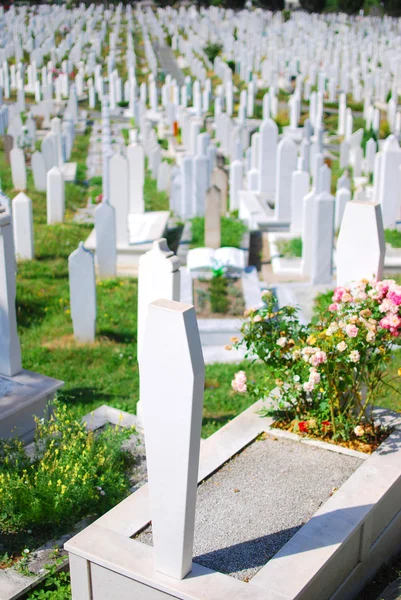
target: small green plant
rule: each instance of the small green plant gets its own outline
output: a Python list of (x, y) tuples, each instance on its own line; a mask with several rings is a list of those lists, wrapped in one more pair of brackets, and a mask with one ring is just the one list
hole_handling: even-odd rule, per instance
[(58, 570), (58, 568), (63, 562), (61, 558), (57, 558), (54, 564), (50, 566), (46, 565), (48, 571), (48, 575), (43, 583), (28, 596), (27, 600), (71, 600), (71, 596), (70, 573), (63, 570)]
[(209, 61), (213, 63), (216, 57), (222, 52), (223, 46), (222, 44), (216, 43), (211, 43), (209, 42), (203, 49), (203, 50), (207, 57)]
[(394, 230), (386, 229), (384, 233), (385, 233), (385, 241), (393, 247), (396, 248), (401, 248), (401, 232), (397, 230)]
[(280, 253), (283, 257), (295, 257), (299, 258), (302, 257), (302, 238), (298, 237), (297, 238), (293, 238), (289, 240), (280, 240), (277, 242), (277, 246)]
[(225, 268), (220, 265), (216, 265), (213, 269), (212, 273), (213, 273), (209, 286), (210, 301), (212, 312), (223, 314), (227, 313), (230, 303), (228, 295), (228, 280), (225, 274)]
[(127, 101), (120, 101), (119, 103), (118, 101), (118, 106), (122, 108), (127, 108), (129, 106), (129, 102)]
[(54, 413), (46, 420), (37, 420), (33, 461), (19, 439), (0, 440), (0, 528), (3, 534), (14, 536), (28, 533), (40, 537), (56, 535), (86, 516), (102, 514), (121, 500), (130, 489), (127, 474), (127, 454), (121, 450), (122, 441), (133, 433), (130, 429), (108, 428), (96, 434), (86, 431), (85, 425), (74, 417), (66, 405), (56, 403)]

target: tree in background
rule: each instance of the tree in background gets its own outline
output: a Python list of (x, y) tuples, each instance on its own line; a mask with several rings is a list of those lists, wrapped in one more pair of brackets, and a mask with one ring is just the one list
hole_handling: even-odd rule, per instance
[(321, 13), (324, 10), (326, 2), (325, 0), (300, 0), (300, 4), (303, 9), (309, 12)]
[(285, 0), (258, 0), (258, 1), (254, 3), (261, 8), (266, 10), (270, 10), (274, 11), (283, 10), (285, 7)]
[(392, 16), (401, 16), (401, 1), (399, 0), (384, 0), (384, 9), (386, 13)]
[(363, 7), (364, 5), (364, 0), (338, 0), (338, 10), (345, 13), (352, 14), (358, 13)]

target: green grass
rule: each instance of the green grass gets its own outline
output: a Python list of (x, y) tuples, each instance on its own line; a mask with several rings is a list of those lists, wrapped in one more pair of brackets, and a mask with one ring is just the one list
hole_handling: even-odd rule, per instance
[(278, 249), (280, 253), (283, 257), (293, 257), (302, 258), (302, 238), (298, 237), (287, 240), (278, 240), (277, 245)]
[(385, 233), (385, 241), (393, 247), (396, 248), (401, 248), (401, 232), (397, 230), (394, 230), (386, 229), (384, 233)]
[[(243, 236), (247, 230), (246, 225), (241, 220), (234, 216), (228, 217), (221, 216), (221, 247), (233, 247), (240, 248)], [(205, 245), (204, 238), (204, 233), (205, 221), (204, 217), (196, 217), (192, 219), (192, 237), (191, 248), (203, 247)]]

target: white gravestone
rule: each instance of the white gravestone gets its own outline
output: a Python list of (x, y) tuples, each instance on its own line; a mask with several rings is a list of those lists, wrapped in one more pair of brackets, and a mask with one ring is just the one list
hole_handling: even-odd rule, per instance
[(145, 174), (145, 163), (144, 150), (143, 146), (138, 143), (132, 143), (127, 148), (128, 171), (129, 185), (129, 209), (130, 213), (141, 214), (145, 212), (144, 203), (143, 191)]
[(207, 191), (206, 203), (205, 222), (205, 247), (216, 249), (220, 248), (221, 242), (221, 192), (219, 188), (214, 185)]
[(51, 224), (63, 222), (65, 209), (65, 190), (63, 173), (61, 171), (56, 165), (47, 172), (47, 224)]
[(309, 190), (310, 177), (308, 172), (297, 169), (298, 170), (292, 172), (291, 191), (291, 221), (290, 232), (296, 234), (302, 234), (303, 221), (304, 199), (307, 194), (308, 194)]
[(10, 152), (10, 157), (12, 180), (13, 188), (16, 190), (22, 191), (26, 189), (27, 185), (26, 169), (25, 160), (25, 156), (23, 150), (19, 148), (13, 148)]
[(95, 338), (96, 318), (96, 289), (94, 259), (93, 255), (89, 250), (85, 249), (81, 241), (78, 247), (68, 258), (70, 297), (70, 307), (73, 326), (74, 337), (78, 342), (87, 343), (93, 342)]
[(34, 184), (36, 190), (41, 192), (46, 191), (46, 169), (44, 157), (40, 151), (37, 151), (32, 154), (31, 162)]
[(368, 202), (358, 202), (354, 200), (346, 204), (337, 244), (336, 260), (337, 270), (337, 285), (346, 285), (364, 278), (368, 279), (375, 277), (382, 280), (385, 254), (385, 245), (383, 223), (380, 204)]
[(277, 149), (277, 165), (276, 188), (275, 211), (275, 219), (290, 222), (291, 216), (291, 188), (292, 174), (297, 165), (297, 147), (293, 140), (288, 137), (284, 137), (279, 143)]
[(278, 128), (276, 122), (269, 118), (264, 120), (260, 128), (258, 162), (258, 169), (260, 174), (259, 183), (259, 191), (264, 198), (273, 199), (275, 194), (276, 184), (276, 160), (278, 137)]
[(204, 364), (195, 310), (193, 306), (161, 299), (150, 304), (146, 325), (143, 350), (140, 359), (140, 393), (143, 404), (150, 510), (154, 546), (155, 570), (175, 579), (182, 579), (192, 570), (192, 559), (196, 501), (204, 388)]
[(12, 201), (13, 226), (15, 249), (15, 254), (18, 260), (29, 260), (33, 259), (34, 255), (33, 230), (32, 200), (21, 191)]
[(17, 332), (16, 309), (15, 303), (16, 299), (16, 275), (15, 256), (13, 234), (10, 214), (0, 207), (0, 321), (0, 374), (10, 377), (14, 376), (22, 370), (21, 359), (21, 352), (19, 340)]
[(100, 279), (112, 278), (116, 276), (117, 249), (116, 238), (116, 233), (115, 210), (107, 201), (103, 201), (95, 210), (95, 224), (96, 246), (96, 259), (98, 270), (98, 274)]
[(169, 248), (165, 239), (162, 238), (153, 242), (152, 249), (141, 256), (139, 260), (138, 281), (138, 357), (139, 357), (144, 339), (144, 331), (148, 308), (149, 303), (160, 298), (179, 301), (180, 295), (180, 273), (179, 269), (180, 263), (179, 259)]
[(235, 160), (230, 164), (229, 185), (229, 196), (230, 204), (229, 208), (231, 212), (235, 210), (239, 210), (239, 191), (244, 188), (243, 178), (243, 164), (241, 160)]
[(128, 222), (129, 205), (128, 204), (128, 166), (127, 159), (120, 154), (116, 154), (109, 160), (109, 190), (110, 204), (115, 208), (116, 214), (116, 230), (117, 246), (123, 246), (128, 245), (129, 241)]
[(311, 282), (313, 285), (318, 284), (332, 283), (334, 230), (334, 196), (324, 191), (316, 196), (313, 229), (312, 251), (311, 272)]
[(351, 199), (351, 191), (347, 188), (343, 187), (338, 189), (335, 196), (335, 229), (337, 230), (340, 228), (343, 217), (344, 211), (347, 204)]
[(394, 228), (396, 221), (400, 219), (401, 207), (401, 174), (400, 170), (401, 162), (401, 150), (398, 141), (394, 135), (390, 135), (385, 141), (381, 153), (380, 180), (377, 199), (380, 203), (382, 208), (383, 223), (385, 228)]

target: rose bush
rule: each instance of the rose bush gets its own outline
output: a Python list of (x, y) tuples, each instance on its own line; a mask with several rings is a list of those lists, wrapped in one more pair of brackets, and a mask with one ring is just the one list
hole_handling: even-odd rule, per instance
[[(247, 357), (264, 361), (268, 367), (265, 380), (250, 383), (243, 371), (237, 373), (232, 384), (234, 391), (253, 394), (256, 398), (267, 397), (275, 386), (276, 392), (271, 397), (273, 404), (267, 412), (299, 431), (348, 440), (352, 438), (371, 438), (377, 435), (371, 410), (374, 399), (381, 386), (391, 386), (391, 381), (386, 373), (394, 344), (398, 343), (401, 330), (401, 287), (392, 280), (374, 281), (361, 280), (350, 287), (336, 287), (328, 312), (322, 309), (317, 318), (307, 326), (300, 324), (296, 308), (287, 306), (277, 310), (276, 300), (271, 291), (266, 291), (263, 296), (264, 303), (263, 307), (246, 312), (242, 329), (243, 339), (234, 345), (246, 347)], [(270, 376), (273, 370), (275, 383)]]

